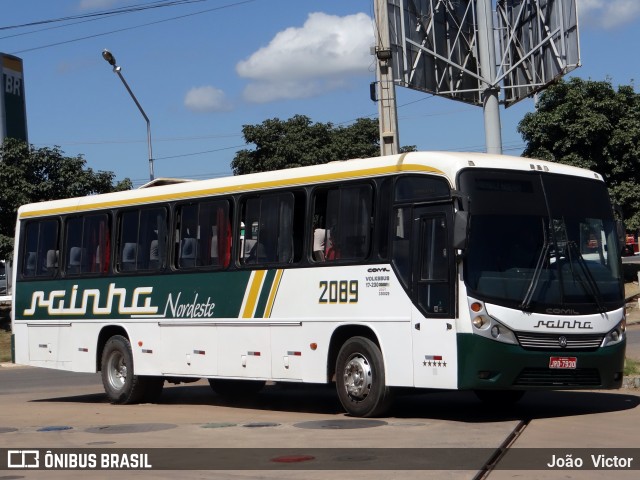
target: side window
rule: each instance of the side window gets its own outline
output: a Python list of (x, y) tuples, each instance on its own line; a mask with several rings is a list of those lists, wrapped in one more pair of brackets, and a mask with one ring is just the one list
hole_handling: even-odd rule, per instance
[(92, 274), (108, 274), (110, 255), (110, 222), (107, 214), (98, 214), (81, 217), (70, 218), (66, 221), (65, 240), (65, 271), (67, 275)]
[(449, 264), (447, 241), (447, 228), (445, 215), (433, 215), (420, 218), (420, 277), (418, 281), (418, 301), (420, 305), (426, 312), (438, 314), (446, 314), (451, 312), (450, 303)]
[(318, 190), (314, 195), (313, 232), (313, 261), (360, 260), (366, 258), (369, 254), (371, 244), (372, 206), (373, 190), (370, 185), (356, 185), (352, 186)]
[(295, 226), (294, 219), (294, 193), (278, 193), (276, 194), (268, 194), (245, 199), (241, 207), (241, 236), (240, 263), (247, 265), (254, 265), (266, 263), (290, 263), (294, 261), (294, 230)]
[(432, 200), (440, 198), (449, 198), (451, 194), (447, 181), (441, 178), (430, 176), (423, 176), (409, 175), (398, 178), (395, 187), (395, 202), (421, 202), (427, 200)]
[(117, 255), (118, 271), (134, 271), (157, 270), (164, 268), (167, 242), (167, 212), (165, 207), (156, 207), (122, 212), (120, 216)]
[(397, 178), (394, 191), (394, 204), (391, 227), (392, 266), (414, 302), (427, 317), (451, 317), (454, 313), (453, 270), (453, 259), (450, 254), (449, 229), (453, 215), (453, 207), (450, 201), (441, 202), (425, 205), (426, 201), (449, 200), (451, 196), (449, 185), (444, 179), (432, 176), (407, 175)]
[(174, 257), (175, 266), (179, 269), (186, 269), (200, 267), (215, 267), (224, 268), (228, 267), (230, 261), (231, 241), (231, 231), (229, 203), (226, 199), (218, 201), (208, 201), (182, 205), (178, 206), (176, 210), (176, 241)]
[(22, 275), (27, 278), (40, 277), (50, 277), (56, 274), (58, 267), (59, 246), (58, 231), (58, 220), (42, 220), (28, 223), (25, 229), (25, 234), (23, 255), (22, 262)]
[(72, 275), (81, 273), (81, 268), (84, 264), (86, 269), (87, 255), (86, 251), (82, 254), (82, 241), (83, 219), (82, 217), (68, 219), (65, 223), (66, 229), (64, 246), (66, 262), (65, 269), (66, 274)]

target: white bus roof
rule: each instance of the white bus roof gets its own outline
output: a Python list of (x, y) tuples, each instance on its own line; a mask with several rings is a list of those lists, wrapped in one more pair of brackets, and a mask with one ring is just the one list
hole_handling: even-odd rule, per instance
[(246, 192), (275, 188), (282, 188), (377, 176), (403, 172), (422, 172), (445, 177), (453, 188), (457, 173), (464, 168), (490, 168), (526, 171), (542, 171), (601, 180), (601, 176), (591, 171), (562, 164), (521, 157), (475, 153), (439, 152), (413, 152), (397, 155), (332, 162), (325, 164), (252, 174), (170, 184), (155, 187), (31, 204), (19, 207), (18, 219), (35, 216), (50, 215), (123, 206), (130, 206), (158, 202)]

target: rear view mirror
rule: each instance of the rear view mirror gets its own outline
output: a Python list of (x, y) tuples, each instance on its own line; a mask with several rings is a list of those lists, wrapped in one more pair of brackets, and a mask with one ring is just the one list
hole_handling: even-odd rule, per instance
[(455, 249), (464, 250), (466, 249), (468, 241), (469, 221), (469, 215), (467, 211), (460, 211), (460, 210), (455, 213), (454, 223), (453, 238), (453, 246)]

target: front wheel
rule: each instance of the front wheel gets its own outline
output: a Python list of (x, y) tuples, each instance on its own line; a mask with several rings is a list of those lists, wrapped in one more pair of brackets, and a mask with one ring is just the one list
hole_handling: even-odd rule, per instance
[(380, 349), (374, 342), (364, 337), (353, 337), (346, 341), (340, 350), (336, 363), (336, 387), (341, 404), (350, 415), (361, 417), (371, 417), (383, 415), (389, 408), (392, 401), (391, 390), (386, 386), (385, 379), (384, 363)]
[(116, 404), (131, 404), (143, 401), (154, 401), (160, 396), (164, 381), (163, 377), (147, 377), (134, 375), (133, 358), (130, 342), (125, 336), (115, 335), (108, 340), (103, 351), (101, 361), (101, 373), (103, 385), (110, 402)]

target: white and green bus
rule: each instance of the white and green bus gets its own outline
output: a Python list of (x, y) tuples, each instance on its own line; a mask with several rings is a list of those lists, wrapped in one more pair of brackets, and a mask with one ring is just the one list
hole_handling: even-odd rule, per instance
[(383, 415), (397, 387), (473, 390), (485, 402), (516, 401), (526, 390), (619, 388), (623, 378), (625, 319), (618, 228), (603, 179), (595, 172), (537, 160), (484, 154), (419, 152), (384, 157), (352, 160), (279, 171), (143, 188), (130, 191), (28, 205), (19, 208), (15, 244), (13, 323), (16, 363), (79, 372), (101, 372), (106, 393), (113, 404), (156, 400), (165, 382), (206, 378), (220, 394), (244, 395), (257, 392), (266, 382), (335, 383), (341, 404), (353, 416)]

